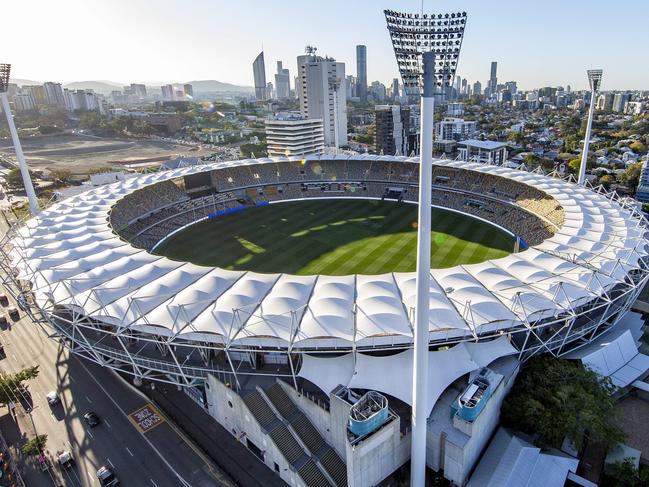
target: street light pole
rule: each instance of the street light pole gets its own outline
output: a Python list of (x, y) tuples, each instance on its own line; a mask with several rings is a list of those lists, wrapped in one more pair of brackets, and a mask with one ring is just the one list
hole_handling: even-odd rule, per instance
[(5, 113), (12, 139), (16, 156), (20, 169), (32, 216), (36, 216), (40, 211), (38, 202), (24, 156), (16, 127), (15, 126), (7, 95), (11, 64), (0, 64), (0, 102)]

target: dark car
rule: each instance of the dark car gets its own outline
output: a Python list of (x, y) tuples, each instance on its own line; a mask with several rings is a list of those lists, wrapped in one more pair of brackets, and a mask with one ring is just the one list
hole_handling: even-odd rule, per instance
[(91, 411), (86, 413), (85, 413), (83, 417), (85, 421), (89, 427), (94, 427), (99, 425), (101, 421), (97, 414)]
[(119, 485), (119, 481), (115, 475), (112, 470), (105, 466), (101, 466), (97, 471), (96, 474), (101, 486), (106, 487), (114, 487)]

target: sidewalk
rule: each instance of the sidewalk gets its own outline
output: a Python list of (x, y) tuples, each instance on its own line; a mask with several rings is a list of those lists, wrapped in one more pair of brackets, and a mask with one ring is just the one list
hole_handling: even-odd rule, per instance
[(172, 386), (157, 383), (154, 391), (147, 387), (140, 389), (146, 394), (198, 444), (214, 461), (221, 468), (242, 487), (287, 487), (286, 483), (259, 460), (242, 444), (238, 441), (203, 409), (183, 392)]

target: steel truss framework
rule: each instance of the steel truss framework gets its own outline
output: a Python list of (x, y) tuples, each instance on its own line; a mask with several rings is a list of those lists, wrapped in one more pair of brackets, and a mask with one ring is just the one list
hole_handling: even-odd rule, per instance
[[(298, 309), (290, 311), (292, 338), (286, 349), (243, 345), (233, 342), (258, 304), (234, 310), (230, 337), (224, 344), (188, 340), (180, 336), (180, 330), (169, 337), (131, 330), (127, 323), (110, 324), (91, 318), (80, 312), (83, 306), (60, 306), (51, 299), (44, 305), (38, 305), (31, 291), (31, 283), (17, 278), (11, 256), (13, 241), (23, 222), (19, 220), (0, 241), (0, 278), (6, 288), (35, 322), (75, 354), (106, 367), (125, 372), (139, 379), (149, 379), (185, 386), (201, 385), (209, 373), (238, 390), (241, 384), (240, 377), (246, 375), (270, 375), (291, 378), (296, 386), (301, 354), (310, 352), (335, 354), (350, 352), (354, 354), (408, 348), (412, 344), (397, 344), (366, 348), (355, 343), (348, 350), (297, 347), (295, 341), (299, 328)], [(471, 303), (453, 303), (461, 310), (470, 330), (462, 334), (440, 331), (430, 342), (430, 350), (463, 342), (487, 340), (507, 334), (519, 352), (519, 359), (525, 360), (539, 353), (549, 353), (557, 357), (587, 343), (616, 324), (618, 320), (631, 306), (649, 278), (649, 268), (643, 255), (634, 267), (620, 258), (616, 265), (625, 270), (625, 277), (595, 299), (577, 308), (573, 307), (569, 296), (561, 284), (556, 288), (554, 301), (567, 303), (562, 312), (540, 322), (529, 312), (518, 293), (511, 310), (520, 320), (521, 326), (496, 328), (488, 332), (477, 332)], [(634, 203), (601, 186), (587, 184), (588, 188), (616, 203), (631, 215), (637, 228), (646, 230), (647, 222)], [(593, 288), (603, 289), (597, 270), (574, 255), (555, 254), (560, 258), (589, 270)], [(261, 353), (282, 357), (282, 366), (266, 368), (258, 361)], [(642, 255), (637, 249), (648, 242), (643, 237), (638, 239), (637, 246), (629, 249), (628, 259)], [(101, 300), (92, 292), (85, 298), (103, 307)], [(138, 310), (140, 297), (129, 300), (129, 307)], [(560, 179), (560, 173), (552, 172), (548, 175)], [(175, 318), (182, 319), (182, 306)], [(574, 182), (574, 176), (568, 176), (565, 180)], [(354, 308), (354, 317), (360, 311)], [(500, 291), (492, 291), (496, 297)]]
[(467, 18), (466, 12), (439, 14), (415, 14), (403, 13), (390, 10), (384, 10), (389, 32), (406, 94), (411, 96), (420, 95), (422, 83), (421, 78), (423, 73), (422, 56), (423, 52), (433, 52), (435, 56), (435, 80), (438, 88), (445, 88), (452, 84), (456, 71)]

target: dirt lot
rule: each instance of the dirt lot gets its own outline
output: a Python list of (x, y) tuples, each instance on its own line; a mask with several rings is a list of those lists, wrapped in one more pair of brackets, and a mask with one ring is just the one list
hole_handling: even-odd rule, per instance
[[(86, 135), (71, 135), (26, 137), (21, 140), (28, 164), (33, 168), (44, 169), (68, 169), (74, 174), (84, 174), (97, 169), (109, 169), (119, 163), (137, 162), (142, 159), (167, 158), (177, 155), (197, 156), (210, 153), (202, 150), (190, 151), (190, 147), (176, 145), (160, 141), (123, 139), (109, 139)], [(0, 140), (0, 154), (14, 158), (13, 148), (10, 139)]]

